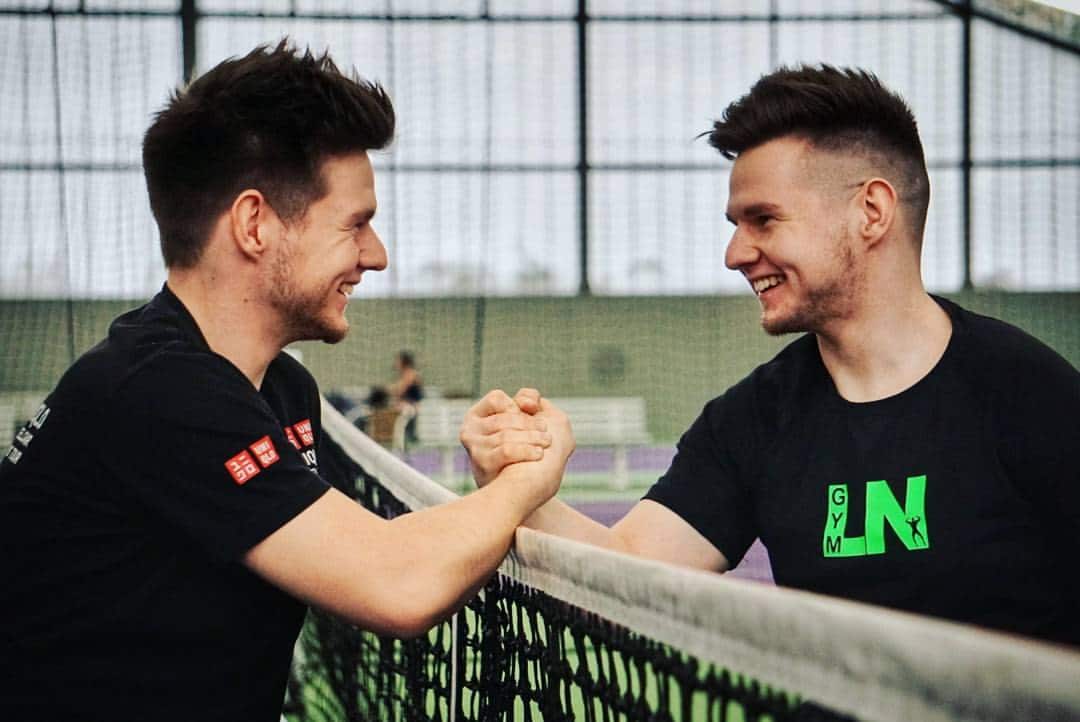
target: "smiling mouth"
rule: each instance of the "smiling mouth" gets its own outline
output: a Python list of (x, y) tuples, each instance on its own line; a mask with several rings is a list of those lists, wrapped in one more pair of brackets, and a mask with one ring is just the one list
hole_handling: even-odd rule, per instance
[(770, 275), (751, 281), (751, 285), (754, 292), (759, 296), (768, 290), (784, 282), (784, 277), (780, 275)]
[(338, 287), (338, 292), (341, 294), (347, 299), (349, 299), (355, 288), (356, 284), (345, 283)]

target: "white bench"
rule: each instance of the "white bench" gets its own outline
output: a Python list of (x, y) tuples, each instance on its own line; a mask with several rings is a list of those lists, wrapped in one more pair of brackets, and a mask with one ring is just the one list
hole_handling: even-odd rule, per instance
[[(652, 442), (647, 430), (645, 400), (640, 397), (571, 397), (550, 400), (568, 415), (578, 447), (612, 447), (614, 454), (614, 466), (612, 474), (612, 487), (625, 490), (629, 484), (628, 447)], [(417, 419), (418, 446), (436, 448), (440, 451), (440, 479), (446, 486), (453, 486), (455, 477), (454, 461), (460, 445), (459, 432), (465, 413), (476, 402), (465, 399), (426, 399), (419, 404)]]

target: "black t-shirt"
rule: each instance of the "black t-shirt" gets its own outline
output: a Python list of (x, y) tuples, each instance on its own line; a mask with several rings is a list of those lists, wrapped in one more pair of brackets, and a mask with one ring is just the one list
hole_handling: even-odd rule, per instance
[(1080, 375), (1067, 361), (1021, 330), (997, 320), (973, 314), (943, 299), (934, 299), (949, 313), (954, 331), (944, 355), (930, 373), (911, 388), (881, 401), (854, 404), (840, 397), (823, 364), (813, 335), (803, 336), (707, 406), (680, 441), (673, 464), (644, 497), (668, 506), (707, 538), (735, 566), (758, 536), (769, 551), (777, 583), (1065, 642), (1079, 643), (1076, 572), (1080, 545)]
[(307, 607), (250, 572), (239, 560), (243, 554), (319, 498), (330, 487), (317, 475), (315, 450), (320, 433), (319, 398), (313, 378), (295, 361), (283, 353), (270, 364), (260, 391), (227, 359), (212, 352), (181, 302), (166, 288), (147, 305), (117, 318), (105, 339), (70, 368), (37, 415), (17, 435), (0, 468), (0, 719), (158, 720), (279, 720), (292, 649)]

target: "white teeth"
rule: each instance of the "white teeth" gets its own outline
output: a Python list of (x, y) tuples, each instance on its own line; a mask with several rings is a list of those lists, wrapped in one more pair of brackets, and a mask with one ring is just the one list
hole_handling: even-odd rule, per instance
[(355, 287), (353, 284), (344, 284), (338, 288), (340, 292), (347, 297), (351, 295)]
[(783, 277), (778, 275), (772, 275), (752, 281), (752, 287), (755, 293), (759, 294), (770, 288), (783, 282)]

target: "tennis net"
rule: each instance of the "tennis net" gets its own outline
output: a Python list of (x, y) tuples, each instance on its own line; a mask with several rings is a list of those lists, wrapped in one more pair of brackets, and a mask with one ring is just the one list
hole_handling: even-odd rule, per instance
[[(418, 639), (404, 641), (372, 635), (313, 611), (298, 646), (286, 715), (293, 721), (388, 720), (726, 720), (1074, 720), (1080, 718), (1080, 655), (1065, 650), (963, 626), (820, 596), (671, 567), (522, 529), (509, 556), (489, 583), (461, 612)], [(330, 438), (319, 462), (324, 475), (371, 510), (388, 517), (452, 500), (456, 496), (384, 451), (324, 403), (324, 426)]]

